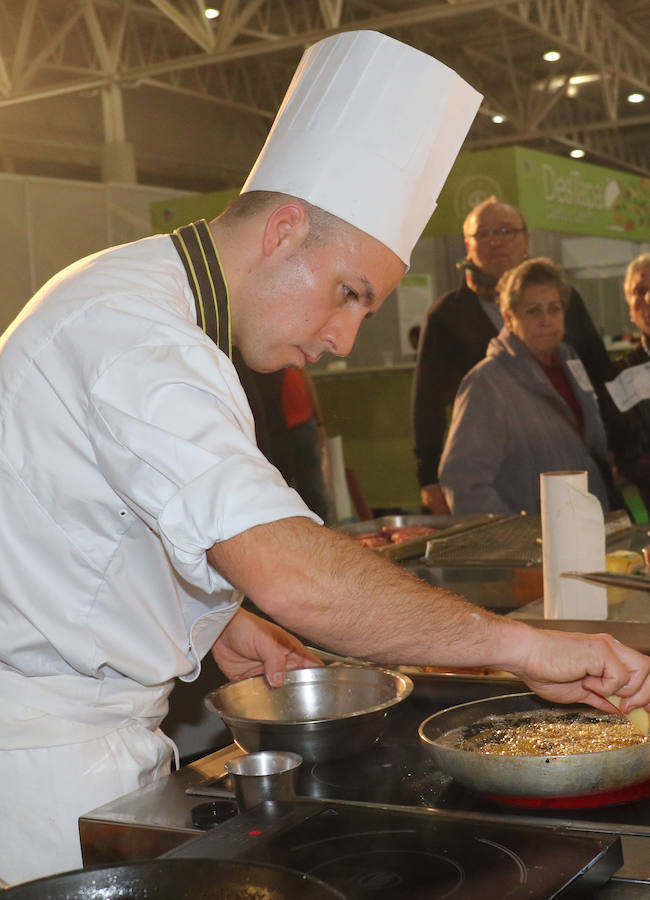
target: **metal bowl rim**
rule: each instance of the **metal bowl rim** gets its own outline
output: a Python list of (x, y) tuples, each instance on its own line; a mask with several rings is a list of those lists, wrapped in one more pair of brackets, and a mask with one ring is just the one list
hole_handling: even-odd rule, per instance
[[(337, 672), (343, 670), (381, 673), (389, 676), (400, 688), (393, 697), (380, 704), (340, 715), (311, 719), (263, 719), (231, 715), (217, 708), (212, 698), (229, 687), (231, 683), (222, 686), (209, 693), (205, 698), (205, 702), (209, 709), (221, 717), (226, 723), (264, 725), (279, 727), (283, 727), (299, 725), (315, 725), (348, 720), (389, 709), (406, 699), (413, 692), (414, 684), (410, 677), (398, 671), (386, 668), (338, 665), (334, 668)], [(308, 669), (288, 670), (285, 677), (285, 684), (292, 682), (294, 673), (306, 671)], [(255, 675), (233, 684), (242, 684), (255, 680), (264, 680), (264, 675)], [(322, 672), (330, 667), (314, 667), (313, 671)]]
[[(432, 739), (424, 734), (425, 726), (432, 720), (449, 712), (476, 704), (477, 705), (500, 700), (529, 697), (541, 699), (533, 692), (523, 692), (516, 694), (497, 695), (489, 698), (470, 701), (438, 711), (425, 719), (418, 728), (418, 734), (422, 742), (442, 752), (451, 755), (462, 756), (474, 752), (468, 750), (439, 743), (437, 739)], [(508, 759), (516, 760), (520, 766), (530, 760), (551, 759), (564, 761), (575, 760), (574, 766), (581, 760), (598, 758), (601, 754), (618, 755), (622, 757), (630, 755), (630, 751), (638, 751), (640, 744), (632, 746), (586, 753), (572, 754), (510, 755), (504, 756), (493, 754), (483, 754), (483, 760), (497, 760), (506, 765)], [(591, 709), (588, 704), (566, 704), (567, 708), (578, 706), (584, 706)], [(564, 704), (558, 704), (555, 708), (561, 709)], [(516, 711), (524, 713), (526, 709)]]

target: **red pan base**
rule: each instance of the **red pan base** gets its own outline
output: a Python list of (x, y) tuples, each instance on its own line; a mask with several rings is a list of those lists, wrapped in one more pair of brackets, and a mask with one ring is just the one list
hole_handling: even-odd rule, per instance
[(558, 797), (515, 797), (503, 795), (489, 794), (483, 795), (501, 804), (532, 808), (555, 809), (577, 809), (603, 806), (631, 802), (645, 797), (650, 794), (650, 779), (624, 788), (581, 795)]

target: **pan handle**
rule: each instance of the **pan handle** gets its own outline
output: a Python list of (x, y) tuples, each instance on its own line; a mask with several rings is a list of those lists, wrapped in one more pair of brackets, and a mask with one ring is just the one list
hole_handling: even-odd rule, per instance
[(375, 668), (379, 665), (371, 661), (363, 660), (353, 657), (342, 656), (329, 651), (308, 646), (305, 648), (326, 663), (337, 663), (341, 664)]
[(640, 575), (606, 572), (563, 572), (560, 577), (571, 578), (595, 584), (613, 586), (646, 592), (650, 592), (650, 578), (644, 575)]
[(234, 791), (208, 784), (197, 784), (186, 787), (185, 792), (186, 794), (190, 795), (215, 797), (229, 799), (235, 799)]

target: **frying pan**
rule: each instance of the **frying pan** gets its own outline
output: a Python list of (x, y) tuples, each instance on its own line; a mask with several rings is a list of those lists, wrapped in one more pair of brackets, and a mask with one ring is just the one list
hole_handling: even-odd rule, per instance
[(114, 900), (306, 900), (345, 900), (344, 895), (311, 876), (282, 867), (240, 862), (205, 859), (169, 859), (123, 863), (102, 867), (95, 866), (25, 883), (4, 891), (3, 900)]
[[(420, 739), (442, 770), (464, 785), (476, 791), (504, 797), (549, 798), (568, 798), (615, 792), (650, 779), (650, 743), (599, 752), (552, 756), (491, 756), (460, 749), (458, 745), (463, 733), (444, 737), (450, 731), (466, 728), (488, 715), (502, 715), (539, 709), (558, 709), (555, 705), (530, 692), (493, 697), (467, 703), (440, 711), (423, 721), (419, 729)], [(585, 705), (560, 708), (585, 711)]]

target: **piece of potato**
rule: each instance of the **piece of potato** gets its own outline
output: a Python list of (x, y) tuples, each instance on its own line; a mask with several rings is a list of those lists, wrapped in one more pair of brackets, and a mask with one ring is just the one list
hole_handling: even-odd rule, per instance
[[(646, 738), (650, 731), (650, 715), (642, 706), (631, 711), (625, 715), (640, 733)], [(623, 699), (618, 696), (614, 695), (606, 698), (611, 703), (619, 710)]]

